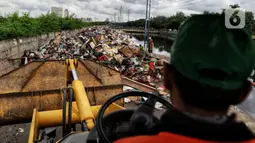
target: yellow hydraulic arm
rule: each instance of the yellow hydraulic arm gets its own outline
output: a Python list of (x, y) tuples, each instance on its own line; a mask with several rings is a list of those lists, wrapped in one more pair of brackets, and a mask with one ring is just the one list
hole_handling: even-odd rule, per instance
[[(67, 79), (66, 87), (70, 87), (70, 83), (72, 87), (74, 92), (75, 101), (71, 103), (66, 103), (68, 104), (72, 104), (72, 124), (83, 123), (87, 124), (86, 125), (88, 130), (90, 130), (95, 126), (94, 121), (97, 114), (101, 106), (102, 105), (95, 106), (91, 106), (86, 92), (82, 82), (78, 79), (78, 77), (76, 69), (75, 69), (78, 62), (76, 59), (69, 59), (65, 61), (66, 65), (66, 81)], [(63, 119), (62, 115), (63, 109), (58, 110), (44, 111), (38, 112), (37, 109), (34, 109), (33, 114), (33, 116), (30, 129), (29, 139), (28, 143), (32, 143), (36, 140), (38, 139), (38, 135), (39, 131), (40, 128), (51, 127), (62, 125), (62, 119)], [(108, 111), (104, 112), (107, 114), (113, 111), (124, 109), (124, 107), (122, 107), (114, 103), (106, 110)]]
[(77, 64), (77, 60), (69, 59), (70, 60), (66, 60), (66, 65), (69, 66), (70, 69), (72, 74), (73, 79), (72, 84), (72, 89), (73, 87), (75, 97), (79, 112), (80, 116), (80, 118), (81, 122), (85, 122), (87, 126), (87, 127), (90, 131), (94, 126), (94, 118), (88, 98), (88, 97), (85, 91), (84, 87), (82, 83), (78, 78), (77, 72), (76, 72), (75, 68), (75, 64)]

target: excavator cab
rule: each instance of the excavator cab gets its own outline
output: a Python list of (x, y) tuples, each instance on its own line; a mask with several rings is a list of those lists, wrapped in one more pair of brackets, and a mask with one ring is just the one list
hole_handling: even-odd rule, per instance
[[(172, 108), (171, 104), (159, 96), (145, 92), (134, 91), (130, 92), (123, 92), (123, 83), (130, 85), (131, 81), (124, 78), (117, 71), (91, 61), (85, 60), (68, 59), (64, 61), (54, 61), (32, 62), (0, 77), (0, 125), (7, 125), (31, 122), (28, 143), (36, 143), (55, 142), (60, 143), (77, 142), (97, 143), (101, 142), (106, 143), (113, 142), (122, 138), (137, 135), (145, 135), (150, 134), (150, 128), (159, 122), (158, 117), (154, 116), (153, 112), (156, 102), (159, 102), (167, 108)], [(127, 97), (133, 98), (142, 97), (146, 97), (147, 100), (142, 103), (137, 109), (125, 109), (123, 99)], [(154, 90), (143, 86), (140, 90), (147, 88), (147, 90)], [(135, 83), (137, 89), (139, 84)]]
[[(144, 92), (135, 91), (131, 92), (127, 92), (121, 93), (107, 100), (105, 104), (103, 104), (98, 112), (96, 119), (96, 123), (94, 127), (89, 131), (77, 132), (73, 132), (69, 134), (65, 137), (60, 140), (59, 143), (77, 142), (78, 143), (82, 142), (91, 143), (110, 143), (122, 138), (137, 135), (145, 135), (150, 134), (150, 129), (155, 125), (159, 123), (159, 119), (153, 115), (154, 105), (155, 107), (156, 102), (159, 102), (166, 106), (166, 108), (172, 108), (172, 105), (170, 103), (159, 96)], [(129, 97), (132, 96), (140, 96), (149, 98), (145, 102), (136, 109), (129, 109), (117, 110), (105, 115), (105, 113), (110, 106), (116, 101), (122, 98)]]
[[(91, 106), (87, 93), (82, 82), (77, 73), (78, 61), (75, 59), (69, 59), (65, 61), (66, 74), (66, 81), (65, 88), (61, 89), (62, 101), (62, 109), (45, 111), (39, 111), (35, 108), (33, 112), (28, 143), (42, 143), (46, 141), (48, 142), (69, 143), (69, 142), (84, 143), (112, 142), (118, 139), (129, 136), (147, 134), (150, 127), (159, 122), (159, 121), (153, 114), (154, 107), (156, 102), (160, 102), (168, 108), (172, 108), (171, 104), (162, 98), (156, 95), (138, 91), (134, 92), (122, 92), (110, 98), (102, 105)], [(129, 96), (147, 97), (149, 99), (141, 105), (136, 110), (132, 109), (125, 109), (121, 104), (122, 99)], [(59, 140), (56, 140), (56, 133), (61, 133)], [(57, 132), (56, 127), (60, 128), (59, 132)]]
[[(100, 109), (100, 105), (91, 106), (86, 90), (81, 80), (79, 80), (77, 72), (78, 64), (78, 60), (74, 59), (69, 59), (65, 61), (65, 75), (66, 79), (65, 88), (62, 88), (61, 91), (62, 109), (54, 110), (43, 111), (39, 111), (35, 108), (33, 109), (33, 113), (29, 137), (29, 143), (38, 142), (43, 142), (49, 138), (48, 135), (55, 134), (56, 131), (50, 129), (50, 127), (54, 127), (61, 126), (62, 134), (63, 139), (57, 142), (65, 142), (71, 138), (75, 136), (75, 138), (80, 139), (76, 136), (86, 137), (87, 131), (91, 131), (95, 124), (95, 118), (99, 109)], [(119, 110), (124, 108), (116, 103), (110, 104), (110, 106), (106, 114), (111, 111)], [(80, 124), (80, 133), (74, 133), (76, 130), (76, 124)], [(85, 64), (89, 66), (89, 63)], [(92, 70), (94, 68), (89, 68)]]

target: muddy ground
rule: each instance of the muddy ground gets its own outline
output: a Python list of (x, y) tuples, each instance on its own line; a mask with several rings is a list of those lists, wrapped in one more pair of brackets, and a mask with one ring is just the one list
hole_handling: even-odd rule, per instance
[(0, 127), (0, 142), (3, 143), (26, 143), (28, 141), (28, 137), (30, 128), (30, 123), (26, 123), (28, 124), (19, 124), (8, 126), (4, 126)]

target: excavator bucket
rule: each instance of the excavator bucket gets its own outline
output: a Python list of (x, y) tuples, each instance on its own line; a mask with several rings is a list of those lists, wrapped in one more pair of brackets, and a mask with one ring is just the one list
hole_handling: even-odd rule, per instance
[[(61, 89), (65, 88), (67, 84), (66, 74), (65, 69), (65, 61), (35, 61), (23, 66), (4, 75), (0, 77), (0, 125), (14, 124), (19, 123), (27, 122), (31, 122), (32, 116), (34, 109), (38, 111), (58, 110), (62, 108), (62, 94)], [(85, 61), (78, 61), (77, 73), (84, 86), (86, 92), (91, 106), (98, 105), (102, 105), (106, 100), (115, 95), (123, 92), (123, 86), (122, 79), (120, 73), (110, 68), (91, 61), (83, 60)], [(123, 99), (116, 103), (121, 106), (125, 105), (124, 104)]]

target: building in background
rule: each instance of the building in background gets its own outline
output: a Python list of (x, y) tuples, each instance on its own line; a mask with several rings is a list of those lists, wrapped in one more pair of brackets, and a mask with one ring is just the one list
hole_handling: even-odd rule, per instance
[(67, 9), (65, 9), (64, 13), (64, 17), (69, 17), (69, 10)]
[(63, 8), (61, 7), (51, 7), (51, 13), (55, 13), (57, 16), (62, 17), (63, 15)]
[(82, 21), (85, 22), (92, 22), (92, 18), (86, 17), (88, 18), (82, 18)]

